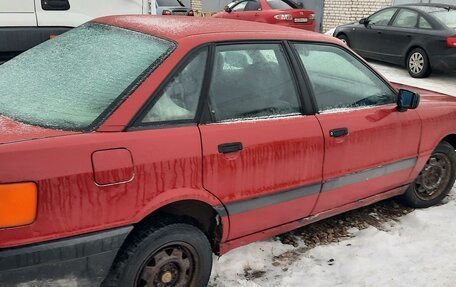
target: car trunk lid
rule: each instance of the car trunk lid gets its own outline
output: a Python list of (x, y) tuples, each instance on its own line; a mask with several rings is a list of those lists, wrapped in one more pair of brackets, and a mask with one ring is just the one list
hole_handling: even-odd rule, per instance
[(292, 16), (292, 21), (296, 24), (302, 24), (304, 25), (313, 23), (315, 19), (315, 15), (313, 11), (309, 10), (301, 9), (286, 9), (284, 10), (278, 10), (278, 14), (287, 14)]
[(67, 135), (76, 134), (77, 132), (57, 130), (49, 129), (30, 125), (15, 121), (9, 118), (0, 115), (0, 145), (9, 143), (25, 141), (53, 137)]

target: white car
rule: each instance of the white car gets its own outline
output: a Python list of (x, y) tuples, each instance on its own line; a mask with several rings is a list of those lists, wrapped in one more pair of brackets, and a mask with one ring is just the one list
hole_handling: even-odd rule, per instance
[(156, 14), (156, 0), (0, 0), (0, 61), (10, 58), (38, 44), (47, 40), (54, 35), (58, 35), (95, 18), (107, 15), (134, 14)]

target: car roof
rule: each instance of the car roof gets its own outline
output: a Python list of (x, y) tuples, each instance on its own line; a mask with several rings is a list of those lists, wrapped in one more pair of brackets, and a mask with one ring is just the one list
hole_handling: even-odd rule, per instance
[(429, 3), (417, 3), (413, 4), (408, 4), (398, 5), (394, 7), (401, 7), (414, 8), (418, 9), (421, 7), (431, 7), (449, 9), (456, 9), (456, 6), (454, 5), (447, 4)]
[(234, 39), (239, 35), (239, 39), (245, 39), (246, 32), (248, 36), (252, 35), (252, 39), (257, 39), (261, 38), (268, 39), (283, 39), (316, 41), (338, 43), (334, 38), (330, 37), (314, 32), (268, 24), (210, 17), (161, 16), (141, 15), (123, 15), (119, 16), (109, 16), (96, 19), (91, 22), (95, 22), (115, 26), (165, 38), (178, 42), (182, 39), (188, 37), (207, 34), (216, 35), (219, 40)]

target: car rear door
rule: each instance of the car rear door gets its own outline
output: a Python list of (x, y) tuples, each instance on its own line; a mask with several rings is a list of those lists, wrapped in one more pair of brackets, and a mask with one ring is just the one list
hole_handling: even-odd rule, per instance
[(243, 12), (239, 13), (240, 15), (240, 20), (253, 21), (261, 21), (260, 13), (262, 9), (261, 10), (261, 5), (259, 0), (249, 0), (251, 1), (247, 1), (247, 3), (245, 7)]
[[(409, 48), (416, 44), (423, 45), (420, 37), (419, 22), (420, 16), (418, 12), (405, 8), (401, 8), (389, 26), (385, 30), (382, 37), (377, 40), (377, 44), (381, 49), (386, 61), (404, 63), (405, 59), (404, 58)], [(424, 17), (421, 22), (422, 25), (426, 26)]]
[(309, 79), (319, 112), (317, 116), (325, 136), (325, 154), (322, 192), (313, 213), (317, 213), (339, 207), (410, 183), (410, 174), (416, 163), (421, 133), (421, 122), (418, 114), (415, 110), (398, 111), (396, 103), (397, 99), (396, 92), (379, 76), (370, 69), (366, 64), (346, 50), (334, 45), (296, 43), (295, 47)]
[(297, 84), (296, 76), (292, 71), (285, 48), (280, 42), (247, 44), (220, 44), (215, 49), (214, 64), (208, 96), (208, 111), (210, 120), (205, 124), (199, 125), (203, 149), (203, 184), (206, 189), (217, 196), (225, 204), (230, 220), (230, 240), (309, 216), (320, 192), (323, 157), (323, 136), (318, 121), (314, 115), (306, 115), (301, 106), (301, 87)]

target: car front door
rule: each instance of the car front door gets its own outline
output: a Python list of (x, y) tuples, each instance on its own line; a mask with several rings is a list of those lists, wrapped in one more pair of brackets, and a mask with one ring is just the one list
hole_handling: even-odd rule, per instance
[(357, 25), (351, 32), (352, 37), (349, 37), (350, 45), (357, 52), (364, 57), (376, 59), (380, 51), (377, 46), (378, 39), (382, 38), (382, 34), (392, 18), (395, 14), (398, 8), (388, 8), (380, 11), (372, 15), (368, 18), (366, 23)]
[(234, 44), (218, 45), (215, 50), (214, 64), (209, 91), (207, 111), (210, 115), (209, 123), (200, 125), (203, 150), (203, 184), (206, 189), (217, 196), (225, 204), (230, 220), (230, 239), (234, 239), (299, 219), (308, 216), (313, 208), (321, 188), (321, 181), (324, 145), (322, 132), (315, 115), (305, 115), (302, 106), (301, 90), (291, 69), (284, 45), (279, 42), (270, 43)]
[(379, 76), (375, 73), (362, 61), (341, 47), (331, 45), (298, 43), (294, 45), (309, 79), (319, 112), (317, 116), (325, 136), (325, 156), (323, 172), (323, 188), (314, 212), (317, 213), (335, 208), (408, 184), (410, 174), (416, 162), (421, 133), (421, 122), (418, 114), (415, 110), (398, 111), (396, 103), (397, 99), (396, 92)]
[(247, 1), (247, 3), (244, 9), (244, 12), (240, 13), (241, 15), (241, 20), (252, 21), (257, 21), (261, 20), (260, 14), (261, 8), (261, 3), (257, 0), (249, 0), (251, 1)]

